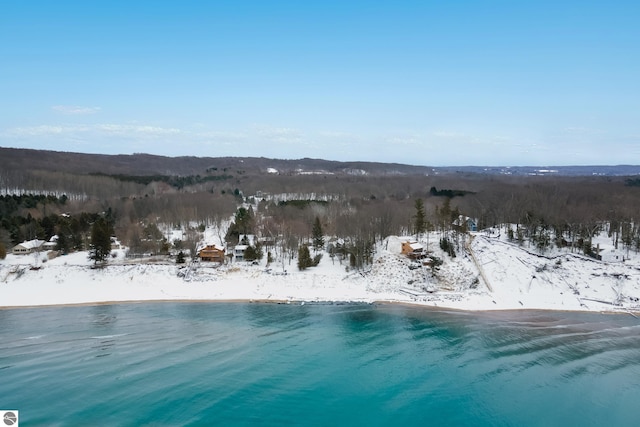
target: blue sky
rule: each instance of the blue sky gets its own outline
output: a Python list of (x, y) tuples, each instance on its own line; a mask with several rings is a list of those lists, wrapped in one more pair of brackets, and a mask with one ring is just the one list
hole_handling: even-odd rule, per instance
[(0, 146), (114, 154), (141, 152), (172, 156), (253, 156), (394, 162), (424, 165), (547, 165), (640, 163), (640, 4), (636, 1), (403, 1), (117, 1), (49, 1), (5, 0), (0, 7)]

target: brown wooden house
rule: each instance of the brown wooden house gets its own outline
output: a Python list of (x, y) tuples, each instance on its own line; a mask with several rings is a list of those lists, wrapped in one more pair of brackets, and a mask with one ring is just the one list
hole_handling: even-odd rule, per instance
[(407, 256), (413, 259), (418, 259), (423, 258), (426, 254), (422, 245), (414, 241), (406, 241), (402, 243), (402, 254)]
[(225, 259), (225, 249), (213, 244), (206, 246), (199, 250), (198, 255), (202, 261), (206, 261), (223, 263)]

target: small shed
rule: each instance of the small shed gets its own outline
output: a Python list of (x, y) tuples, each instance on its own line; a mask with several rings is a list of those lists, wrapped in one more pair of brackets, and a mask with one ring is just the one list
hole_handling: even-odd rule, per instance
[(600, 254), (600, 259), (604, 262), (614, 263), (617, 262), (624, 262), (625, 258), (623, 253), (615, 249), (611, 249), (609, 250), (603, 250)]
[(119, 240), (115, 236), (111, 236), (113, 237), (110, 237), (111, 244), (111, 248), (112, 250), (116, 250), (123, 249), (123, 246)]

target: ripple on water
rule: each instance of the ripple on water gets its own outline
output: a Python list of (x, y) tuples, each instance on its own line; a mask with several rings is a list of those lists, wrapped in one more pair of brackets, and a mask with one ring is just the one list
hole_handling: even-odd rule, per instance
[(19, 408), (25, 423), (55, 425), (57, 416), (61, 425), (113, 424), (146, 425), (229, 424), (317, 424), (420, 425), (426, 424), (523, 425), (557, 424), (598, 425), (613, 419), (619, 425), (635, 420), (635, 403), (640, 397), (640, 344), (638, 320), (631, 317), (549, 312), (461, 313), (395, 306), (341, 305), (209, 304), (163, 303), (147, 304), (12, 310), (0, 314), (7, 336), (0, 344), (1, 396), (9, 396), (3, 405)]

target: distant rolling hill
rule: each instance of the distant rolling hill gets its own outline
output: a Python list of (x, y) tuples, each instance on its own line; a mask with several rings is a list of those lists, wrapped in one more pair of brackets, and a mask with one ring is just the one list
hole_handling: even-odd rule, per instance
[(378, 176), (454, 174), (509, 175), (523, 176), (534, 175), (579, 176), (623, 176), (640, 175), (640, 165), (552, 166), (494, 166), (490, 167), (474, 166), (433, 167), (390, 163), (362, 162), (356, 161), (346, 162), (307, 158), (299, 159), (272, 159), (261, 157), (197, 157), (193, 156), (169, 157), (147, 154), (119, 155), (106, 155), (40, 150), (8, 148), (0, 147), (0, 171), (24, 171), (31, 170), (52, 171), (76, 174), (86, 174), (99, 173), (109, 175), (154, 175), (185, 176), (209, 173), (239, 172), (250, 175), (273, 174), (293, 175), (303, 173), (343, 175), (367, 175)]
[(308, 158), (292, 160), (249, 157), (169, 157), (146, 154), (120, 155), (104, 155), (40, 150), (5, 148), (0, 147), (0, 168), (7, 170), (25, 169), (65, 172), (77, 174), (101, 173), (108, 174), (143, 175), (190, 175), (201, 174), (207, 171), (241, 170), (249, 174), (273, 173), (290, 174), (302, 172), (336, 174), (404, 175), (433, 173), (433, 168), (389, 163), (361, 162), (342, 162)]

